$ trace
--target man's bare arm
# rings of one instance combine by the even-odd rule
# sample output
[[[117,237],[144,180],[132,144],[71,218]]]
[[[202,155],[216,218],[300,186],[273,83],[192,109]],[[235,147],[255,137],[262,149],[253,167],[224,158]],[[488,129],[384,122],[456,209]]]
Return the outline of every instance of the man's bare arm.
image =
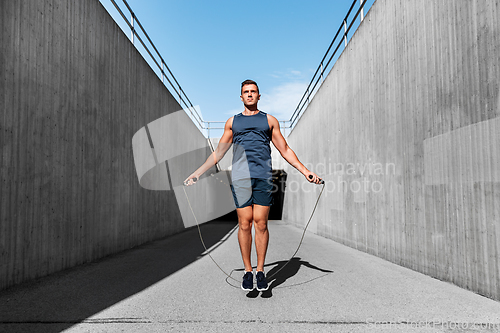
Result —
[[[232,144],[232,137],[233,139],[232,131],[232,127],[233,117],[232,117],[226,121],[223,134],[216,149],[207,159],[205,163],[201,166],[187,178],[184,182],[187,185],[191,185],[195,183],[204,173],[212,167],[223,158],[226,153]]]
[[[319,184],[321,180],[316,174],[310,171],[300,162],[295,153],[288,145],[286,141],[282,135],[280,130],[279,123],[275,117],[268,115],[268,120],[272,133],[272,141],[274,145],[280,153],[283,158],[291,165],[304,175],[308,181],[314,183]],[[312,175],[312,178],[308,177]]]

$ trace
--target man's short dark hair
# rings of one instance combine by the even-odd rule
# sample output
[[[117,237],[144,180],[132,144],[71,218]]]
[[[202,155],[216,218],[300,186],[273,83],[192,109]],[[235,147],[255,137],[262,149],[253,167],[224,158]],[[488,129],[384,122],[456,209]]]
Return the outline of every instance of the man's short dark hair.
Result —
[[[241,88],[242,90],[243,86],[252,84],[255,85],[256,85],[257,89],[258,94],[259,93],[259,89],[257,83],[255,81],[248,79],[244,81],[241,84]]]

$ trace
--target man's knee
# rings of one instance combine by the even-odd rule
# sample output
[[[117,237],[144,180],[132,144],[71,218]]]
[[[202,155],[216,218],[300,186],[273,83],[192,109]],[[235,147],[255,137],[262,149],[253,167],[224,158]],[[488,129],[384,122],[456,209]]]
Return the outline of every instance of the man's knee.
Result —
[[[262,220],[256,220],[255,223],[255,227],[256,231],[260,232],[264,232],[267,231],[267,222],[269,222],[265,219],[260,219]]]
[[[241,231],[246,232],[251,232],[252,225],[252,221],[241,219],[239,221],[239,227]]]

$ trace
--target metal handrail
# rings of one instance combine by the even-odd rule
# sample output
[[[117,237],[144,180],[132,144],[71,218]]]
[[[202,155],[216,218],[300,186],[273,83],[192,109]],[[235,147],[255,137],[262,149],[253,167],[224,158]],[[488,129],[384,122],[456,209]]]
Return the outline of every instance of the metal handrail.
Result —
[[[158,68],[162,76],[161,78],[163,83],[165,77],[179,99],[179,104],[187,109],[191,113],[192,117],[198,124],[201,130],[208,130],[208,137],[210,137],[210,129],[224,129],[224,127],[211,127],[210,123],[226,123],[222,121],[204,121],[191,102],[166,63],[126,0],[122,0],[130,13],[131,17],[131,23],[114,0],[110,0],[131,30],[131,40],[134,45],[134,36],[138,39]],[[280,121],[282,130],[292,129],[295,123],[303,112],[306,105],[309,105],[311,99],[319,82],[323,81],[323,77],[328,70],[328,67],[339,49],[343,41],[347,47],[348,39],[348,35],[356,19],[361,15],[361,21],[363,21],[364,12],[364,6],[367,0],[359,0],[360,3],[359,8],[347,28],[347,24],[350,15],[354,8],[358,0],[353,1],[344,19],[323,57],[308,86],[291,117],[290,120]],[[153,55],[142,39],[136,31],[134,27],[136,21],[140,29],[150,44],[161,61],[161,65]],[[343,28],[344,32],[335,49],[328,59],[325,66],[325,62],[331,50],[340,34]],[[170,80],[163,68],[165,67],[175,84]]]
[[[309,101],[315,90],[318,83],[323,80],[323,76],[332,60],[341,46],[343,41],[346,47],[348,42],[347,40],[349,32],[357,18],[361,13],[361,21],[364,19],[364,6],[367,0],[359,0],[360,4],[358,10],[352,19],[348,28],[347,24],[350,15],[358,0],[354,0],[338,30],[328,48],[310,82],[290,119],[290,128],[292,128],[303,111],[306,104],[309,105]],[[337,38],[342,30],[344,30],[342,38],[338,43],[335,49],[327,61],[326,65],[323,64],[329,53]],[[321,74],[316,78],[318,72]]]
[[[134,35],[138,39],[158,68],[162,75],[162,83],[165,77],[172,88],[178,96],[180,104],[188,109],[202,130],[204,128],[203,123],[205,122],[196,110],[186,94],[165,62],[163,58],[152,41],[126,0],[122,0],[126,6],[131,15],[131,24],[123,12],[114,0],[110,0],[124,20],[130,28],[132,33],[132,42],[134,45]],[[161,66],[158,62],[137,32],[133,25],[134,22],[137,22],[140,28],[161,61]],[[174,85],[163,69],[164,65],[177,87]]]
[[[212,130],[216,129],[220,130],[225,128],[224,126],[222,127],[212,127],[211,125],[212,123],[216,123],[220,124],[221,123],[225,124],[225,121],[206,121],[204,122],[207,126],[204,128],[207,129],[207,138],[210,138],[210,132],[211,128]]]

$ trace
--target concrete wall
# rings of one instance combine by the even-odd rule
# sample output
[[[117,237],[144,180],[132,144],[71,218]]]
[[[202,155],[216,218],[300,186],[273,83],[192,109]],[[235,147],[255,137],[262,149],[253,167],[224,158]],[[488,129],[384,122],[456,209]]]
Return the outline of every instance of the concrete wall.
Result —
[[[176,232],[184,228],[173,191],[151,191],[141,188],[136,174],[132,152],[132,135],[152,120],[182,109],[98,1],[60,0],[27,1],[0,1],[0,106],[1,110],[0,133],[0,289],[114,253]],[[193,126],[191,139],[206,144],[205,137]]]
[[[500,22],[500,0],[412,1],[377,0],[287,140],[301,160],[323,176],[327,183],[324,194],[310,228],[314,232],[347,245],[495,299],[500,300]],[[303,227],[308,218],[320,189],[311,185],[299,189],[304,179],[290,169],[285,197],[285,219]]]

